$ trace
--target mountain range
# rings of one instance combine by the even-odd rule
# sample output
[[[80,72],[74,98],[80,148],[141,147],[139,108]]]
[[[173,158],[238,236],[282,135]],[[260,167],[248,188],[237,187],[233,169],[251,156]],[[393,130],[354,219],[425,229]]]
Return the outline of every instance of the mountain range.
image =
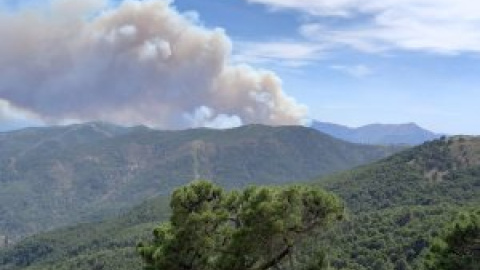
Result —
[[[175,188],[196,179],[209,179],[227,188],[244,187],[251,184],[278,184],[321,176],[362,165],[388,156],[402,148],[394,147],[359,145],[342,141],[309,128],[296,126],[274,127],[251,125],[227,130],[195,129],[179,131],[158,131],[141,126],[127,128],[104,123],[87,123],[68,126],[29,128],[0,134],[0,235],[6,235],[10,241],[17,241],[27,235],[79,222],[94,221],[123,212],[130,207],[155,196],[168,194]]]
[[[313,121],[311,127],[317,130],[343,140],[355,143],[382,145],[418,145],[431,140],[441,137],[442,135],[432,132],[421,127],[414,123],[400,124],[373,124],[362,126],[357,128],[353,128],[337,124],[317,121]]]
[[[480,207],[480,137],[452,137],[437,140],[409,149],[368,165],[313,180],[303,184],[318,185],[336,193],[346,202],[348,218],[333,230],[311,237],[311,241],[322,249],[328,250],[331,269],[356,269],[360,270],[375,269],[422,269],[422,259],[431,243],[432,237],[440,233],[442,225],[461,211]],[[144,203],[119,217],[98,223],[85,224],[53,231],[25,239],[15,246],[0,253],[0,269],[5,270],[90,269],[141,270],[141,262],[135,252],[135,246],[141,239],[149,239],[153,228],[168,217],[168,197],[161,196]]]

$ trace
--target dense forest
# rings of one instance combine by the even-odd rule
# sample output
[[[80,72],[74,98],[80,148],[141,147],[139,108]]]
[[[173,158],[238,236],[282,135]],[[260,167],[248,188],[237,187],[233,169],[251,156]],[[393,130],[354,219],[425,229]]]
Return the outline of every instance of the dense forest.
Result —
[[[0,134],[0,235],[5,235],[15,241],[34,233],[83,222],[97,221],[122,213],[145,200],[160,195],[168,195],[175,188],[186,184],[193,179],[209,179],[227,188],[236,188],[250,185],[277,184],[329,174],[381,159],[401,149],[397,147],[359,145],[345,142],[305,127],[272,127],[261,125],[250,125],[228,130],[218,130],[202,128],[179,131],[160,131],[141,126],[135,127],[122,127],[105,123],[94,122],[75,125],[25,129]]]
[[[407,150],[375,163],[335,175],[306,182],[304,185],[323,188],[339,196],[346,206],[343,220],[328,228],[309,235],[295,251],[295,259],[298,263],[311,261],[322,257],[322,267],[329,269],[350,269],[355,270],[378,269],[392,270],[419,269],[429,269],[437,263],[435,254],[445,254],[450,251],[448,243],[457,238],[450,236],[454,232],[461,236],[467,234],[472,240],[470,246],[474,256],[478,255],[478,231],[474,231],[478,223],[473,217],[470,222],[458,222],[460,213],[472,213],[479,210],[480,202],[480,139],[472,137],[454,137],[440,139]],[[85,224],[31,237],[0,253],[0,269],[141,269],[144,265],[135,248],[139,242],[153,241],[152,231],[170,218],[169,197],[159,197],[135,208],[118,218],[92,224]],[[455,227],[451,224],[470,224]],[[474,267],[469,270],[479,269]]]

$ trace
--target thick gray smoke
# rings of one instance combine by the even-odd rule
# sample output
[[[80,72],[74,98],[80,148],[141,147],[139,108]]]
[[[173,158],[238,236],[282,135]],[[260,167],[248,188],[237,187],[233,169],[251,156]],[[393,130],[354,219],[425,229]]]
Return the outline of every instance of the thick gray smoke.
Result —
[[[93,0],[51,0],[48,8],[24,9],[14,12],[0,12],[0,98],[12,105],[35,114],[47,122],[55,123],[67,120],[79,121],[100,120],[124,124],[144,124],[165,128],[180,128],[201,126],[224,127],[252,123],[277,124],[299,124],[307,111],[282,91],[280,79],[271,72],[257,70],[245,65],[230,64],[231,42],[221,29],[209,30],[198,25],[190,16],[178,13],[169,1],[156,0],[138,1],[126,1],[116,8],[105,9],[103,3]]]

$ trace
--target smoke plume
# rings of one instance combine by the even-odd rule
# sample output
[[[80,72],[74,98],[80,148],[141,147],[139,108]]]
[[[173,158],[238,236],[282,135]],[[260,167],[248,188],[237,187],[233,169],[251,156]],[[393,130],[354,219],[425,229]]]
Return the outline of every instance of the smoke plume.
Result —
[[[170,1],[155,0],[139,1],[126,1],[114,8],[95,0],[51,0],[46,8],[23,8],[16,11],[0,12],[0,99],[17,108],[32,113],[48,123],[57,123],[67,120],[89,121],[100,120],[123,124],[143,124],[164,128],[180,128],[204,126],[225,127],[251,123],[278,124],[299,124],[307,110],[283,92],[280,79],[272,72],[255,69],[246,65],[235,65],[230,62],[232,42],[221,29],[207,29],[199,25],[191,15],[179,13]]]

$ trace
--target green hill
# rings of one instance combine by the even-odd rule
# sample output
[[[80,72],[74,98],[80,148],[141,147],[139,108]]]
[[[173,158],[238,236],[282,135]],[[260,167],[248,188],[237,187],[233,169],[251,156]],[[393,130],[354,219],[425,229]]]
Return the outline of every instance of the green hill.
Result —
[[[9,249],[0,250],[0,269],[59,269],[83,269],[87,270],[96,269],[141,269],[141,260],[135,252],[135,246],[140,241],[149,239],[153,228],[160,222],[167,219],[170,211],[167,197],[159,197],[148,200],[119,217],[105,221],[78,225],[40,234],[26,239]]]
[[[454,137],[449,139],[440,139],[402,152],[371,165],[366,166],[319,180],[318,184],[340,195],[346,202],[351,212],[351,219],[328,234],[321,236],[318,242],[328,242],[331,249],[331,262],[334,269],[356,269],[360,270],[375,269],[423,269],[422,261],[432,238],[440,233],[442,227],[460,212],[480,208],[480,137]]]
[[[471,202],[476,202],[480,197],[480,137],[453,137],[439,139],[414,148],[409,149],[380,161],[374,164],[361,167],[351,171],[341,173],[319,180],[321,185],[339,194],[347,203],[353,212],[362,212],[402,206],[413,206],[420,205],[424,206],[435,205],[442,203],[458,204],[462,205]]]
[[[312,235],[311,240],[328,251],[331,269],[354,269],[358,270],[377,269],[397,270],[402,269],[422,269],[422,260],[433,236],[439,235],[443,224],[449,221],[460,211],[480,207],[480,138],[470,137],[455,137],[450,139],[441,139],[407,150],[375,163],[329,177],[316,180],[313,184],[320,185],[336,192],[346,201],[349,211],[347,221],[331,231],[318,235]],[[35,236],[24,240],[14,247],[0,254],[0,269],[113,269],[141,269],[141,264],[133,249],[136,242],[148,236],[156,224],[163,220],[168,212],[164,198],[160,198],[155,201],[148,202],[117,219],[94,224],[82,225]]]
[[[179,131],[160,131],[141,127],[125,128],[103,123],[89,123],[79,125],[43,128],[31,128],[12,132],[0,133],[0,236],[5,235],[12,241],[34,233],[79,222],[94,221],[123,211],[149,198],[168,193],[174,188],[198,178],[210,179],[228,188],[240,187],[250,184],[283,183],[297,179],[304,179],[336,172],[388,156],[399,148],[358,145],[344,142],[305,127],[273,127],[253,125],[227,130],[198,129]]]

